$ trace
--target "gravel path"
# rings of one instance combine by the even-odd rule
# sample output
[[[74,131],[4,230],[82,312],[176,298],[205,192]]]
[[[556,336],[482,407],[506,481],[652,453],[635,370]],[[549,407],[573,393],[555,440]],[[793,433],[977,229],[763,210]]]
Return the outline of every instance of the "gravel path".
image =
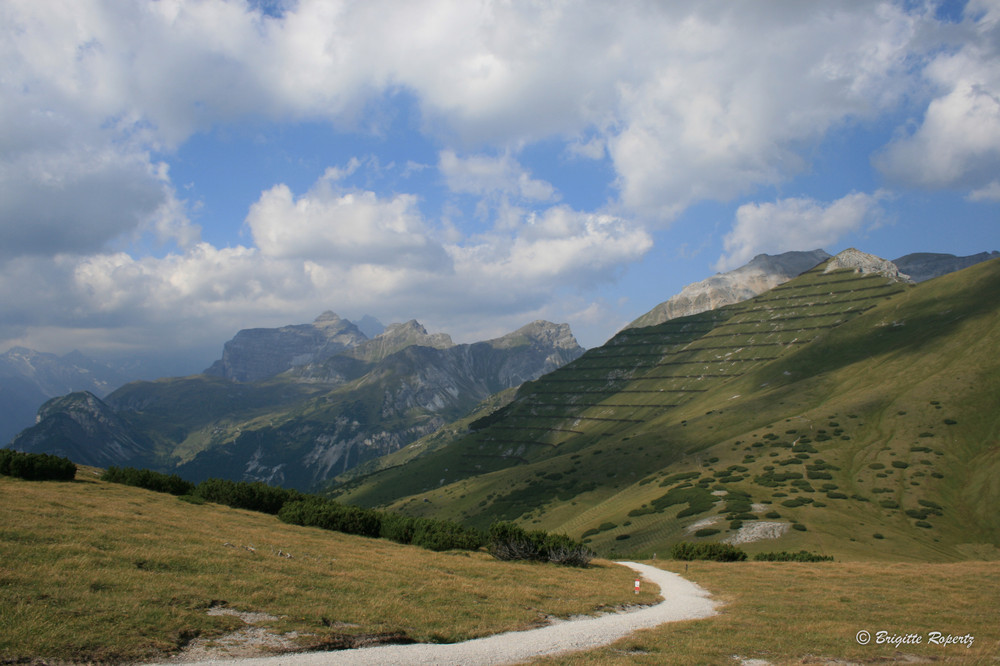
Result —
[[[676,574],[647,565],[629,562],[619,562],[636,571],[645,579],[658,585],[664,600],[659,604],[621,613],[563,621],[538,629],[500,634],[454,644],[427,644],[391,645],[332,652],[301,653],[269,657],[199,662],[188,666],[224,665],[229,666],[300,666],[371,665],[375,666],[428,664],[439,665],[488,665],[521,663],[539,656],[590,649],[609,644],[635,631],[673,621],[704,618],[715,614],[715,604],[704,589]]]

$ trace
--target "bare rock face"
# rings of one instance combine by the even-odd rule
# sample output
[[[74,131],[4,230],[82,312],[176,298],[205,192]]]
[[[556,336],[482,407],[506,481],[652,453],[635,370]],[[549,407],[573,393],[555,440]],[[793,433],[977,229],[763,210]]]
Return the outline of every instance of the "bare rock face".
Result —
[[[853,247],[843,251],[831,259],[827,264],[824,273],[829,273],[836,270],[851,269],[856,273],[869,274],[879,274],[894,281],[912,283],[913,281],[909,276],[901,272],[894,263],[870,254],[862,252]]]
[[[994,251],[965,256],[957,256],[952,254],[936,253],[912,253],[896,259],[892,261],[900,270],[911,277],[914,282],[920,282],[960,270],[981,262],[993,259],[1000,258],[1000,252]]]
[[[628,328],[656,325],[674,318],[696,314],[746,300],[769,290],[814,267],[832,256],[820,249],[810,251],[794,251],[776,255],[761,254],[742,267],[688,285],[679,293],[629,324]]]
[[[250,382],[262,380],[298,366],[320,362],[347,349],[358,346],[367,340],[363,333],[352,323],[329,311],[322,314],[311,324],[294,325],[271,329],[244,329],[224,345],[223,357],[206,370],[205,374],[224,377],[238,382]]]
[[[355,358],[375,362],[409,346],[416,345],[444,349],[454,346],[454,343],[448,334],[444,333],[429,334],[423,325],[414,320],[408,322],[391,324],[379,335],[358,345],[351,350],[348,355]]]

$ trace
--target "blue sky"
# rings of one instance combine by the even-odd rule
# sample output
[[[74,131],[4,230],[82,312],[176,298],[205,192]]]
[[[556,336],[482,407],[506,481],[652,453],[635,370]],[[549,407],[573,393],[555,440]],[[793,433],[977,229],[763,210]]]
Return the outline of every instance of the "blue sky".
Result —
[[[187,372],[204,367],[239,328],[307,322],[326,309],[354,319],[370,313],[386,323],[415,319],[464,343],[497,336],[538,318],[569,323],[583,345],[593,347],[688,283],[740,266],[760,252],[855,247],[891,259],[918,250],[966,255],[1000,247],[1000,2],[888,3],[601,3],[165,0],[144,2],[7,0],[0,10],[0,299],[0,351],[16,344],[56,353],[79,349],[97,356],[157,355],[188,359]]]

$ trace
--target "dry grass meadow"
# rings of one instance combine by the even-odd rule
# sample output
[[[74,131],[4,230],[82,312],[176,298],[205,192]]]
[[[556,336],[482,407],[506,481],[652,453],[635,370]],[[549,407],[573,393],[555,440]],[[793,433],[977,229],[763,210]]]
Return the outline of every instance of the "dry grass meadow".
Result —
[[[1000,562],[936,563],[932,564],[847,562],[807,563],[728,563],[659,561],[654,564],[681,574],[705,588],[725,604],[717,616],[703,620],[679,623],[642,631],[604,649],[537,662],[545,665],[712,664],[770,663],[775,664],[836,664],[933,663],[1000,664]],[[944,636],[974,636],[972,646],[930,644],[930,632],[939,632]],[[878,631],[887,631],[886,638],[918,636],[922,643],[878,644]],[[870,644],[860,645],[857,636],[863,630],[872,635]]]
[[[550,617],[589,613],[621,605],[656,601],[654,589],[635,596],[632,571],[603,561],[583,570],[544,564],[501,563],[484,553],[432,552],[420,548],[283,524],[274,517],[210,504],[196,506],[172,496],[98,481],[94,469],[81,468],[75,482],[28,482],[0,476],[0,663],[53,662],[132,662],[165,658],[196,637],[219,637],[244,626],[238,617],[207,615],[212,606],[267,613],[278,619],[258,625],[278,635],[294,636],[296,648],[334,648],[375,641],[454,641],[538,625]]]

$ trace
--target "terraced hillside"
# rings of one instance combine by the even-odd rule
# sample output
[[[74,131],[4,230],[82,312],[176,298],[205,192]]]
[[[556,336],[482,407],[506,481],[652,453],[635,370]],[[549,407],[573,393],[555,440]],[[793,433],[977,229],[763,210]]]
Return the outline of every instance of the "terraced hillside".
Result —
[[[428,454],[338,489],[342,499],[367,504],[388,504],[416,514],[444,515],[480,525],[502,517],[586,538],[599,550],[624,554],[661,552],[680,539],[749,541],[748,550],[807,547],[844,554],[953,558],[975,553],[995,554],[1000,538],[998,520],[984,508],[1000,498],[997,481],[1000,390],[996,371],[1000,262],[993,261],[915,287],[881,275],[820,266],[751,301],[646,328],[628,330],[573,363],[526,386],[510,405],[473,424],[474,431]]]

